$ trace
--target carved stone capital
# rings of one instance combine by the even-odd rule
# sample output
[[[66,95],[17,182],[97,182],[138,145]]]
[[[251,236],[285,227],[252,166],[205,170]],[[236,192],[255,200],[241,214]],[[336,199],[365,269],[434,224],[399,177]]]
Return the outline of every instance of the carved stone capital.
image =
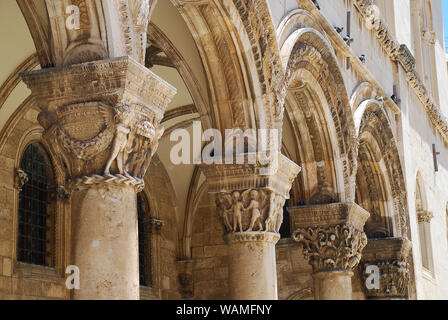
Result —
[[[228,233],[252,233],[253,231],[271,233],[278,233],[283,220],[283,207],[285,202],[289,197],[289,193],[294,179],[300,171],[300,167],[282,155],[278,154],[275,166],[273,162],[250,164],[247,160],[251,155],[246,155],[246,164],[236,165],[202,165],[203,171],[207,178],[209,192],[216,195],[216,202],[219,215]]]
[[[70,185],[76,187],[107,183],[122,183],[135,186],[138,191],[143,183],[143,178],[164,130],[160,123],[168,104],[176,92],[174,88],[130,57],[119,58],[80,64],[64,68],[47,69],[30,72],[21,76],[31,90],[39,106],[43,110],[37,118],[45,130],[44,137],[59,158],[57,162],[65,168]]]
[[[351,271],[357,266],[361,259],[361,253],[367,243],[367,239],[366,235],[363,231],[363,227],[370,214],[359,206],[353,203],[338,203],[324,205],[289,208],[291,222],[295,230],[293,237],[295,241],[302,245],[304,255],[313,268],[314,272],[343,270],[341,271]]]
[[[375,299],[389,299],[406,298],[408,286],[410,279],[410,274],[408,261],[412,246],[409,240],[401,238],[388,238],[386,239],[371,239],[363,252],[363,262],[362,277],[365,283],[371,274],[366,272],[366,268],[371,265],[377,266],[379,270],[379,289],[374,288],[369,289],[365,286],[363,287],[368,298]]]
[[[427,223],[429,224],[434,216],[432,212],[425,210],[420,210],[418,211],[417,212],[417,217],[418,223]]]

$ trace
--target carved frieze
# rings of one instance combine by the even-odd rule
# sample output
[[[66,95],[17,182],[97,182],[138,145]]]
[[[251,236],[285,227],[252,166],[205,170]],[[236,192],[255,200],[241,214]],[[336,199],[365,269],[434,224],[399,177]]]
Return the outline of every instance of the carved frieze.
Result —
[[[160,123],[167,105],[175,93],[175,89],[148,70],[128,57],[120,58],[76,65],[62,69],[48,69],[27,73],[22,76],[43,111],[39,114],[38,119],[45,130],[44,135],[67,174],[71,187],[88,186],[105,183],[122,183],[133,186],[138,190],[142,188],[144,176],[164,130]]]
[[[201,165],[207,180],[209,192],[216,195],[217,211],[227,233],[246,233],[257,232],[278,233],[283,219],[283,207],[295,178],[301,168],[281,154],[277,153],[264,164],[258,161],[254,164],[248,161],[255,154],[244,154],[245,164]]]
[[[278,233],[283,219],[283,207],[286,199],[280,195],[266,189],[248,189],[241,191],[235,191],[227,193],[221,193],[217,194],[216,201],[219,215],[223,222],[227,232],[243,232],[262,231]]]

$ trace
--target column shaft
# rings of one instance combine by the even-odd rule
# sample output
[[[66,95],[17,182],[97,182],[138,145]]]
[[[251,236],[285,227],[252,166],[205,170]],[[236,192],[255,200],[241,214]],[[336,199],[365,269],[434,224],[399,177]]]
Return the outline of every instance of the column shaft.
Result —
[[[80,289],[74,292],[74,299],[139,299],[138,254],[138,235],[136,211],[136,199],[135,190],[131,187],[127,187],[111,185],[98,185],[87,189],[73,192],[72,197],[72,262],[80,269]]]
[[[316,300],[352,300],[352,288],[351,279],[354,273],[350,271],[322,271],[313,274],[315,297]]]
[[[260,235],[260,233],[256,232],[238,236],[230,234],[226,237],[230,247],[229,270],[229,285],[230,295],[233,300],[274,300],[278,299],[277,290],[277,279],[276,266],[275,243],[281,238],[276,234],[266,234]],[[258,237],[264,238],[259,240],[254,240]]]

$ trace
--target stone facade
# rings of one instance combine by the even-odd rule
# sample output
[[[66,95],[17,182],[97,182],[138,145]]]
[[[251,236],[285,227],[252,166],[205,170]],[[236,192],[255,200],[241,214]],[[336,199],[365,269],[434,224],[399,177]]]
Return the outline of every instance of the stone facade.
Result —
[[[317,0],[160,0],[19,0],[0,3],[0,24],[2,43],[0,74],[0,299],[357,299],[448,299],[448,217],[448,89],[448,75],[440,0]],[[262,153],[250,136],[231,156],[243,162],[205,164],[198,160],[206,144],[197,140],[205,129],[213,129],[224,137],[227,129],[276,129],[277,136],[269,136],[266,161],[258,160]],[[37,145],[47,171],[38,174],[24,168],[28,147]],[[190,159],[177,164],[172,158],[179,132],[193,138],[181,155]],[[80,269],[80,289],[70,289],[66,284],[68,265]],[[45,180],[45,188],[34,195],[32,191],[37,175]],[[35,198],[44,204],[39,207],[26,204]],[[25,218],[36,212],[45,219]],[[23,244],[38,237],[41,244]],[[40,262],[31,255],[42,254]],[[207,150],[216,157],[219,150]]]

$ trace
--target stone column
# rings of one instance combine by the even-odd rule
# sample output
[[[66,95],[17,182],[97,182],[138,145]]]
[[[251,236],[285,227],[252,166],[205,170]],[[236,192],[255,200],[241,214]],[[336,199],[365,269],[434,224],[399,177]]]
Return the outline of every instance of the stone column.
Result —
[[[283,206],[289,195],[292,183],[300,169],[297,165],[282,155],[278,155],[278,170],[266,170],[272,163],[264,165],[256,164],[203,166],[209,188],[209,192],[215,194],[218,213],[223,223],[225,230],[225,239],[229,247],[229,285],[230,297],[235,300],[278,300],[275,245],[280,238],[279,231],[283,218]]]
[[[411,250],[411,241],[401,238],[387,238],[385,239],[370,239],[363,253],[362,265],[363,285],[364,290],[368,299],[375,300],[403,300],[407,299],[408,293],[408,287],[410,279],[410,275],[408,259],[409,259]],[[377,266],[379,274],[375,275],[367,268],[370,266]]]
[[[45,69],[28,73],[22,76],[42,111],[37,118],[45,130],[43,136],[55,156],[53,160],[56,169],[65,172],[67,181],[66,189],[71,193],[71,264],[76,265],[80,272],[80,289],[73,292],[74,299],[139,299],[137,212],[136,207],[136,193],[144,188],[143,178],[163,132],[163,128],[160,124],[166,107],[175,93],[175,89],[129,57],[124,57],[75,65],[64,68]]]
[[[367,242],[367,238],[363,230],[364,225],[370,215],[366,210],[353,203],[336,203],[330,204],[289,208],[291,223],[294,228],[293,239],[302,245],[304,255],[313,268],[315,300],[352,300],[352,290],[351,279],[355,268],[361,260],[361,253]]]

